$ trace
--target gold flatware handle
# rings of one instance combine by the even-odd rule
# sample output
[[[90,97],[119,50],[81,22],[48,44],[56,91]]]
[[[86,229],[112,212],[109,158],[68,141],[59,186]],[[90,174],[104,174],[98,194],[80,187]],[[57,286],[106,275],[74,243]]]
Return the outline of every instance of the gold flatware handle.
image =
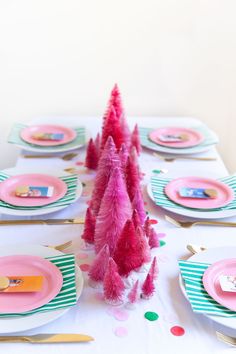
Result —
[[[40,335],[24,336],[0,336],[0,342],[6,342],[17,343],[21,342],[26,343],[68,343],[85,342],[92,341],[95,339],[94,338],[88,335],[82,334],[38,334]]]
[[[40,158],[47,158],[58,157],[54,155],[23,155],[24,158],[37,158],[35,159]]]
[[[188,159],[192,160],[207,161],[212,161],[217,160],[217,158],[211,157],[202,157],[186,156],[181,156],[161,155],[154,152],[153,154],[154,156],[159,158],[163,160],[169,161],[173,161],[179,159]]]
[[[79,218],[74,218],[76,219],[55,219],[35,220],[0,220],[0,226],[15,225],[62,225],[79,224],[83,224],[84,222],[84,220]]]
[[[195,221],[197,222],[193,222],[193,225],[201,224],[202,225],[214,225],[221,226],[236,227],[236,223],[235,222],[231,222],[215,221]]]

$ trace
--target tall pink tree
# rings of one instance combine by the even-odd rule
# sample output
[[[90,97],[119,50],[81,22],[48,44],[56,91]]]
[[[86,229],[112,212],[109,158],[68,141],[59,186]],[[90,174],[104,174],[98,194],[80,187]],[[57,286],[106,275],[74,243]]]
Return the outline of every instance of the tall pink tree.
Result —
[[[89,169],[96,170],[98,165],[98,154],[97,149],[92,138],[89,141],[87,149],[86,157],[85,162],[85,166]]]
[[[133,200],[136,193],[137,189],[139,189],[140,183],[139,174],[136,163],[135,163],[133,159],[129,156],[127,160],[126,169],[126,180],[127,190],[131,201]]]
[[[156,280],[158,275],[158,271],[159,271],[158,269],[157,260],[156,256],[155,256],[152,261],[151,266],[149,272],[150,275],[153,280]]]
[[[83,233],[81,237],[87,244],[93,244],[94,242],[95,224],[96,219],[95,218],[90,208],[87,208],[85,220],[84,229]]]
[[[140,141],[138,125],[136,124],[133,131],[131,135],[131,146],[134,146],[136,149],[139,156],[141,152],[141,150],[142,150]]]
[[[131,141],[131,134],[126,118],[124,113],[123,113],[120,118],[120,124],[123,136],[123,141],[125,144],[128,150],[130,149]]]
[[[121,128],[119,120],[116,113],[115,109],[112,105],[108,110],[107,114],[102,133],[101,142],[101,148],[103,149],[109,136],[112,136],[113,139],[117,149],[119,150],[123,141],[123,137]]]
[[[137,228],[137,227],[141,226],[140,217],[139,219],[139,214],[138,214],[136,209],[134,209],[133,212],[132,216],[132,220],[134,225],[135,231]]]
[[[105,301],[109,303],[114,305],[121,304],[123,300],[123,296],[125,288],[123,281],[118,272],[117,266],[113,259],[111,257],[109,260],[107,269],[105,273],[103,285],[104,293],[104,297]]]
[[[141,265],[145,265],[143,264],[150,262],[151,258],[150,247],[149,247],[147,238],[146,238],[142,229],[143,228],[139,226],[136,230],[136,234],[139,245],[139,251],[141,263]]]
[[[112,170],[116,167],[120,167],[120,161],[119,157],[116,152],[116,148],[112,137],[109,137],[103,151],[99,161],[97,172],[95,179],[94,186],[92,194],[91,203],[91,207],[95,216],[98,214],[102,199],[109,180],[110,175]]]
[[[113,257],[118,267],[119,274],[123,276],[128,276],[132,270],[139,268],[142,264],[142,259],[140,256],[140,244],[137,238],[132,220],[127,220],[125,225],[117,242]]]
[[[116,245],[119,236],[126,222],[131,216],[132,211],[130,202],[129,197],[126,190],[126,186],[122,174],[121,169],[116,167],[112,172],[105,192],[102,200],[100,209],[97,217],[95,229],[95,249],[96,253],[105,245],[103,244],[108,244],[111,256],[113,255]]]
[[[121,164],[121,167],[124,172],[126,171],[126,167],[128,156],[128,150],[125,144],[126,143],[122,143],[121,147],[119,151],[119,155]]]
[[[145,221],[146,215],[145,209],[144,207],[144,203],[142,195],[140,188],[137,188],[133,198],[132,201],[132,205],[133,209],[136,209],[140,219],[141,225],[143,225]]]
[[[102,249],[100,251],[96,256],[91,266],[88,274],[90,279],[90,283],[92,286],[96,286],[96,284],[102,282],[104,278],[106,270],[108,265],[109,257],[109,249],[108,245],[104,245]]]

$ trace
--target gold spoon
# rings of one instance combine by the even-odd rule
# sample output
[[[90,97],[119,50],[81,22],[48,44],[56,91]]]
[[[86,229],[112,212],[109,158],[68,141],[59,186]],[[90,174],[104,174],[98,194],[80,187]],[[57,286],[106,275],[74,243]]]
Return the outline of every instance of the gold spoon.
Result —
[[[60,156],[48,154],[44,155],[34,155],[26,154],[28,155],[23,155],[24,158],[40,158],[38,159],[43,158],[60,158],[66,161],[67,161],[71,160],[77,156],[79,155],[76,153],[67,153],[67,154]]]

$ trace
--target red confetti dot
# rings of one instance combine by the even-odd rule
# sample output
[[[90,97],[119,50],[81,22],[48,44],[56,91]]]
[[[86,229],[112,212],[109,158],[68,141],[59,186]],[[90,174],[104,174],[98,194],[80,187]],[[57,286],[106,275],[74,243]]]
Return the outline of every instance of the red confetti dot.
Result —
[[[85,165],[84,164],[84,162],[80,161],[76,162],[76,165],[81,166]]]
[[[143,172],[142,175],[145,176],[147,174]]]
[[[154,219],[150,219],[149,222],[151,224],[157,224],[158,222],[158,220]]]
[[[147,202],[144,202],[145,207],[147,204]]]
[[[80,265],[80,269],[84,272],[85,272],[89,271],[90,267],[90,265],[85,263]]]
[[[183,328],[179,326],[173,326],[170,330],[173,335],[176,336],[181,336],[185,334],[185,332],[184,328]]]

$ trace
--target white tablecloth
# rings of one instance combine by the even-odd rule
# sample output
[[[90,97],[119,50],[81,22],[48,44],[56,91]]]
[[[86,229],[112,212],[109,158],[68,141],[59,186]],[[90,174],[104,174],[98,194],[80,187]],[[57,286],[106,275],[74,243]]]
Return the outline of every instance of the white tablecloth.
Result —
[[[235,228],[208,227],[200,226],[189,229],[176,228],[164,220],[164,211],[154,205],[145,192],[143,197],[147,203],[146,208],[152,218],[158,219],[159,223],[155,227],[158,232],[166,233],[165,241],[166,245],[154,251],[157,256],[160,271],[155,296],[149,301],[143,300],[139,301],[135,310],[129,312],[129,318],[125,321],[118,321],[108,313],[108,305],[96,299],[94,295],[97,291],[87,286],[87,274],[84,273],[85,287],[76,307],[57,320],[42,327],[27,332],[26,334],[67,332],[88,334],[96,338],[94,342],[79,344],[36,345],[24,344],[2,344],[2,349],[9,353],[40,353],[44,350],[53,353],[88,353],[99,354],[122,353],[148,354],[163,353],[169,354],[178,353],[220,353],[233,352],[231,348],[217,340],[213,323],[202,315],[197,315],[193,313],[189,304],[184,297],[178,285],[178,269],[177,260],[183,257],[187,258],[190,254],[186,249],[187,243],[202,244],[209,247],[236,245]],[[0,227],[0,246],[14,244],[59,244],[68,240],[74,240],[73,246],[75,253],[79,253],[81,226],[73,225],[69,226],[44,226]],[[149,182],[152,169],[168,168],[168,177],[195,175],[217,178],[227,175],[227,170],[214,147],[199,156],[215,156],[218,160],[207,162],[181,160],[170,163],[155,159],[150,151],[143,151],[140,161],[141,170],[146,174],[142,183],[145,185]],[[60,170],[69,167],[74,167],[76,161],[84,161],[85,149],[80,149],[78,158],[72,161],[64,161],[60,159],[26,159],[20,156],[16,167],[25,168],[40,169],[45,173],[50,172],[52,168]],[[45,216],[49,218],[58,218],[83,216],[87,206],[86,202],[90,196],[82,196],[78,202],[59,212]],[[63,122],[74,125],[86,125],[93,137],[101,128],[101,118],[74,118]],[[90,192],[94,173],[87,174],[86,169],[82,166],[75,166],[80,170],[79,175],[81,180],[86,183],[85,192]],[[136,121],[141,126],[155,126],[155,118],[129,118],[131,128]],[[182,326],[185,330],[185,334],[181,337],[173,336],[170,332],[170,328],[175,325]],[[159,319],[153,322],[147,321],[144,317],[145,311],[153,311],[159,314]],[[113,331],[118,327],[125,327],[128,331],[126,336],[122,338],[116,336]],[[91,258],[79,261],[81,263],[90,263],[94,253],[90,251]],[[1,219],[12,218],[1,214]]]

